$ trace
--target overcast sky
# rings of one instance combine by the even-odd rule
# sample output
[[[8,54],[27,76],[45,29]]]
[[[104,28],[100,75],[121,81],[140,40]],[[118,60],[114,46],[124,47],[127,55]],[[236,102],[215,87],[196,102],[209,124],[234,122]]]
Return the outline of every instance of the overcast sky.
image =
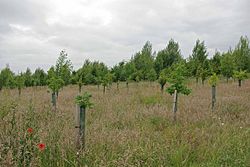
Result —
[[[83,63],[85,59],[98,60],[103,62],[111,66],[123,60],[128,60],[136,51],[140,50],[146,41],[150,40],[153,45],[153,50],[158,51],[166,46],[167,42],[172,38],[179,42],[183,56],[187,57],[190,55],[196,39],[205,40],[210,56],[212,56],[215,50],[226,51],[230,46],[234,47],[241,35],[250,37],[250,0],[139,0],[0,0],[0,69],[4,68],[6,64],[9,64],[12,70],[16,72],[25,70],[28,66],[33,70],[38,67],[42,67],[46,70],[54,64],[62,48],[66,51],[71,59],[75,69],[79,68]]]

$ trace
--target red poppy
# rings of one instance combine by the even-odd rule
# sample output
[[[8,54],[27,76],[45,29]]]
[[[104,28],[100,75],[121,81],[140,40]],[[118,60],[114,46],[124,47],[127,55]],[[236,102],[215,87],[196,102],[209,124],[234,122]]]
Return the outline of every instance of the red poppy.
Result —
[[[45,144],[41,143],[39,143],[38,146],[39,150],[42,151],[45,149]]]
[[[33,129],[32,128],[28,128],[27,131],[28,133],[32,133],[33,131]]]

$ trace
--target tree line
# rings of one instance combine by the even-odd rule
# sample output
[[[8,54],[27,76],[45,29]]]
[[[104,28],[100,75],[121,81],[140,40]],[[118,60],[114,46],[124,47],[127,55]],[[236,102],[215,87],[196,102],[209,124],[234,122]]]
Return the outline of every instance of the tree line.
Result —
[[[250,51],[248,38],[242,36],[234,49],[230,48],[227,52],[220,53],[218,50],[211,58],[208,58],[208,52],[204,41],[197,40],[193,48],[192,53],[186,60],[181,53],[179,43],[171,39],[168,43],[165,48],[157,52],[153,52],[151,43],[147,41],[140,51],[134,54],[129,61],[122,61],[110,68],[102,62],[86,60],[80,69],[74,71],[72,63],[65,51],[61,51],[55,65],[51,67],[47,72],[41,68],[37,68],[33,73],[29,68],[24,72],[16,74],[12,71],[8,65],[0,71],[0,90],[3,88],[17,88],[21,91],[21,87],[42,86],[48,85],[56,93],[63,86],[71,84],[78,84],[80,92],[82,85],[86,85],[91,84],[100,86],[101,85],[105,88],[115,82],[116,82],[118,87],[119,82],[126,82],[127,87],[130,81],[159,81],[163,90],[164,84],[167,82],[165,80],[171,76],[173,71],[180,66],[184,69],[183,77],[195,77],[197,84],[200,80],[203,84],[208,77],[214,74],[224,76],[228,80],[233,77],[237,78],[241,85],[241,80],[245,78],[247,72],[250,72]]]

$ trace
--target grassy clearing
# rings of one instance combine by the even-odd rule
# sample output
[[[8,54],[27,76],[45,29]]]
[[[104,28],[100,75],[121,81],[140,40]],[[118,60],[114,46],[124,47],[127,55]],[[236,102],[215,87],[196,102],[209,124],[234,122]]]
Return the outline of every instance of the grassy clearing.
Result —
[[[0,94],[0,166],[99,166],[210,166],[235,166],[239,167],[250,166],[250,81],[246,80],[241,88],[237,88],[237,83],[220,83],[217,88],[217,101],[215,113],[211,113],[211,87],[207,84],[203,85],[189,84],[193,91],[190,96],[180,96],[178,105],[177,122],[173,124],[172,117],[172,97],[166,93],[161,94],[159,84],[143,82],[138,84],[130,84],[129,91],[127,91],[125,83],[121,83],[118,91],[115,84],[103,95],[102,89],[98,90],[96,86],[84,86],[82,91],[88,91],[93,95],[92,102],[95,104],[93,108],[87,111],[86,151],[77,155],[75,146],[76,132],[74,121],[75,106],[74,99],[78,91],[78,86],[70,86],[63,88],[59,95],[57,113],[52,112],[50,101],[50,95],[45,87],[26,88],[19,99],[17,90],[3,90]],[[45,143],[45,150],[40,151],[37,144]],[[34,130],[31,134],[26,130],[30,127]]]

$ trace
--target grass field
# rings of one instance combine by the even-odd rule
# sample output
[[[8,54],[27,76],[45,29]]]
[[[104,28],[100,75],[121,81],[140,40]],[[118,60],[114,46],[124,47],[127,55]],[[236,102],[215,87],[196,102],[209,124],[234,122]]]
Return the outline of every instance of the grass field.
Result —
[[[76,108],[74,98],[78,92],[78,86],[67,86],[59,93],[58,108],[56,112],[52,111],[51,102],[51,96],[46,87],[25,88],[19,98],[17,90],[1,90],[0,95],[0,166],[73,166],[114,166],[188,166],[206,166],[210,167],[223,166],[241,167],[250,166],[250,80],[246,80],[240,89],[237,85],[237,82],[221,83],[217,86],[217,100],[215,112],[211,112],[211,87],[207,84],[203,85],[189,84],[193,92],[188,96],[179,95],[177,122],[173,122],[172,103],[174,98],[166,93],[161,94],[159,84],[143,82],[138,84],[130,83],[128,92],[125,83],[121,83],[118,91],[115,84],[103,95],[102,88],[98,90],[97,86],[84,86],[83,91],[91,92],[94,105],[92,109],[87,110],[86,139],[86,150],[78,155],[75,147],[76,135],[74,116]],[[39,150],[37,143],[45,143],[45,150]],[[27,128],[32,128],[33,132],[27,132]]]

